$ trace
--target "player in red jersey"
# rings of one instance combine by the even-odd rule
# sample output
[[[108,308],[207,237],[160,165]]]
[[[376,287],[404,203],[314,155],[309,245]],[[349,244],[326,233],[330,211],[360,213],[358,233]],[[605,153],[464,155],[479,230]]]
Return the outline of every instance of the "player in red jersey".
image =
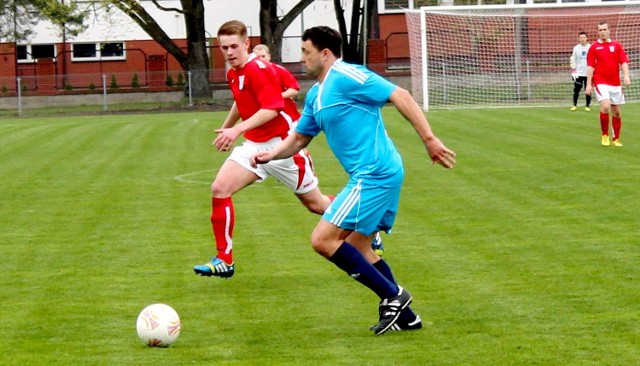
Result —
[[[193,267],[196,274],[229,278],[234,274],[235,268],[232,252],[232,241],[235,216],[231,195],[257,181],[262,181],[271,175],[291,189],[308,210],[317,214],[322,214],[331,201],[330,197],[322,194],[318,187],[318,180],[313,172],[311,159],[304,149],[289,159],[277,161],[254,168],[250,165],[250,157],[259,151],[272,150],[287,136],[294,116],[288,115],[282,95],[281,84],[273,66],[248,51],[250,43],[246,27],[242,22],[234,20],[224,23],[218,31],[219,47],[227,63],[232,67],[228,70],[227,79],[234,98],[234,103],[222,126],[215,131],[218,135],[212,144],[220,151],[228,151],[242,134],[246,140],[242,145],[235,148],[219,170],[211,186],[212,198],[212,208],[211,221],[218,254],[208,263]]]
[[[598,27],[598,40],[590,48],[587,55],[587,86],[585,92],[589,96],[595,87],[596,97],[600,104],[601,145],[621,147],[622,143],[619,140],[621,128],[621,105],[625,103],[620,77],[620,68],[623,72],[623,78],[625,86],[629,86],[631,82],[629,75],[629,59],[621,43],[609,39],[610,31],[607,22],[599,22]],[[611,114],[611,124],[613,129],[612,141],[609,136],[609,114]]]
[[[282,93],[283,98],[287,99],[295,99],[298,94],[300,87],[298,82],[294,75],[282,66],[271,62],[271,56],[269,48],[263,44],[259,44],[253,47],[253,53],[264,60],[272,64],[275,68],[282,85],[283,92]]]
[[[271,63],[271,57],[269,49],[265,44],[259,44],[253,47],[253,52],[255,55],[268,62],[273,66],[281,83],[282,91],[282,96],[285,102],[285,109],[287,113],[292,116],[293,124],[297,123],[300,116],[297,106],[294,100],[298,94],[300,89],[300,85],[294,75],[285,68],[283,66]],[[293,130],[296,126],[291,126]]]

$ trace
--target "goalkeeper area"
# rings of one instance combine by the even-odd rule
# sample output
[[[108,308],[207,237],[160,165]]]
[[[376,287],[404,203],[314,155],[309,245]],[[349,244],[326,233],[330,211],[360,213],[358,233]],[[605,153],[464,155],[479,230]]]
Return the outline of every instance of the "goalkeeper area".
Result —
[[[570,71],[569,61],[573,48],[578,42],[578,33],[587,32],[590,44],[597,41],[597,24],[602,21],[608,22],[612,39],[621,42],[630,59],[631,87],[625,88],[626,102],[636,100],[639,92],[633,84],[639,75],[638,57],[640,53],[640,4],[625,2],[606,2],[602,3],[576,3],[523,5],[447,6],[423,7],[418,10],[408,10],[406,14],[411,56],[411,79],[413,97],[427,110],[431,108],[490,107],[532,105],[570,105],[573,86]]]

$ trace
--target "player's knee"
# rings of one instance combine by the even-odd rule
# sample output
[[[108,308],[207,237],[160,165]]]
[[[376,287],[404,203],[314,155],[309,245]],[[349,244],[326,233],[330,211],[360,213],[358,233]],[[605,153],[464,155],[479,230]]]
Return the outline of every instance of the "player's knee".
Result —
[[[330,243],[326,240],[324,240],[322,236],[314,230],[311,237],[311,245],[314,251],[323,256],[327,258],[331,257]]]
[[[211,184],[210,190],[211,188],[212,197],[229,197],[231,194],[228,189],[221,184],[215,181]]]

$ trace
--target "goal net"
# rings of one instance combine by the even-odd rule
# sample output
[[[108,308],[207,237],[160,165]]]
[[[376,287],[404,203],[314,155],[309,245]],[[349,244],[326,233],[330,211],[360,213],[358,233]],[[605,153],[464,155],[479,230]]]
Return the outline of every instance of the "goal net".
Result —
[[[418,10],[408,10],[406,14],[411,58],[412,91],[415,99],[422,103],[423,108],[476,107],[530,105],[571,105],[573,89],[570,68],[570,58],[580,32],[587,32],[590,44],[597,40],[597,24],[602,21],[608,21],[611,39],[621,42],[629,57],[632,86],[625,89],[626,101],[636,99],[638,92],[632,85],[639,73],[638,58],[640,54],[640,4],[616,2],[599,3],[520,5],[452,6],[423,7]],[[584,101],[583,91],[580,103]]]

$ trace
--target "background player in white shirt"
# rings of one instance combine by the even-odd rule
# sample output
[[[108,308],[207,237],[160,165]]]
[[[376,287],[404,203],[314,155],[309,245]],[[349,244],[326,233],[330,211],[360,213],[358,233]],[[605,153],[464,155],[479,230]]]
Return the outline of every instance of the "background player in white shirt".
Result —
[[[588,51],[590,46],[586,32],[579,32],[579,43],[574,47],[570,59],[571,75],[574,83],[573,98],[573,106],[571,107],[571,111],[577,111],[577,104],[580,92],[583,87],[586,91],[587,75],[587,65],[586,60]],[[591,95],[585,94],[586,100],[585,111],[590,111]]]

